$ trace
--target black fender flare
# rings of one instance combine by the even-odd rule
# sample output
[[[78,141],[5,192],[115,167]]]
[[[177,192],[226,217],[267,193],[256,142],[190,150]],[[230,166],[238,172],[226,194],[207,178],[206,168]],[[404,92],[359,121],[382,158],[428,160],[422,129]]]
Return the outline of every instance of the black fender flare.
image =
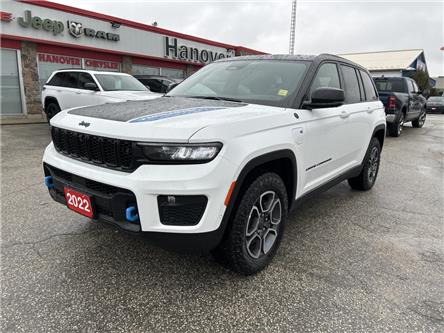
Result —
[[[52,96],[46,96],[44,101],[43,102],[43,108],[46,109],[47,104],[49,104],[51,102],[56,102],[60,109],[60,105],[56,97]]]
[[[289,149],[282,149],[260,155],[251,159],[242,169],[238,176],[233,190],[220,225],[218,229],[223,237],[225,231],[236,204],[238,202],[240,190],[242,189],[245,179],[250,172],[261,165],[276,160],[286,158],[290,160],[294,174],[292,192],[289,197],[293,200],[289,200],[289,211],[293,203],[297,188],[297,178],[298,174],[297,169],[297,163],[295,155],[293,151]]]

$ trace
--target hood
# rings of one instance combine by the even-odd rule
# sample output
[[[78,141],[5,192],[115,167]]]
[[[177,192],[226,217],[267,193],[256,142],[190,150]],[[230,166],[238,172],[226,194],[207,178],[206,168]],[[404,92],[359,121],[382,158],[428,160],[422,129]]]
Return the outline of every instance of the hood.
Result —
[[[277,113],[282,113],[282,108],[251,104],[224,101],[174,97],[161,97],[156,99],[140,101],[132,101],[121,103],[112,103],[78,108],[62,111],[51,120],[51,125],[101,136],[144,141],[175,142],[187,142],[197,132],[203,128],[213,127],[226,128],[225,132],[229,132],[230,124],[240,125],[246,132],[254,119],[268,117],[272,120],[263,123],[270,124]]]
[[[101,96],[110,98],[114,98],[121,101],[127,101],[140,100],[153,99],[161,96],[161,94],[154,93],[149,91],[103,91],[105,92],[101,92]]]

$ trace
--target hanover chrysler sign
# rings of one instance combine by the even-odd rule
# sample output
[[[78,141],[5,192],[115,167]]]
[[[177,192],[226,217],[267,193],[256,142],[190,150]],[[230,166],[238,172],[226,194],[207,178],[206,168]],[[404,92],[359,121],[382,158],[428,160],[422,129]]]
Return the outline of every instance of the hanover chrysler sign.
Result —
[[[188,61],[193,62],[198,62],[206,64],[219,59],[231,57],[233,56],[234,51],[226,48],[226,52],[218,52],[210,50],[205,49],[201,49],[194,47],[183,45],[178,45],[178,39],[166,36],[164,37],[165,47],[165,57],[175,59]]]

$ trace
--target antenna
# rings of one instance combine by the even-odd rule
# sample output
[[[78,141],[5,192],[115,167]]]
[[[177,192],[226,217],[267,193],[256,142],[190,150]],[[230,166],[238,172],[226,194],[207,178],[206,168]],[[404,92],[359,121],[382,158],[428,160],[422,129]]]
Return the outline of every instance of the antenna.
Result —
[[[297,0],[293,0],[292,3],[291,21],[290,32],[289,50],[289,54],[294,54],[295,38],[296,17],[296,7]]]

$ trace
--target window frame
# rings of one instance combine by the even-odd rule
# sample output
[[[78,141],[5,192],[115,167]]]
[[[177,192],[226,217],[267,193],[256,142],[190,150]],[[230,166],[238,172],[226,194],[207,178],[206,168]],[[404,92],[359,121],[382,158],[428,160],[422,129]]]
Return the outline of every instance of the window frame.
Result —
[[[364,93],[365,93],[365,100],[366,102],[370,102],[377,101],[379,98],[379,94],[375,83],[373,79],[370,75],[369,73],[362,69],[358,69],[358,71],[362,81]],[[365,88],[364,80],[364,76],[368,76],[367,77],[370,81],[370,83],[372,86],[373,91],[375,95],[375,99],[369,99],[368,95],[367,97],[367,92]]]
[[[322,62],[318,65],[314,74],[313,74],[310,82],[307,89],[304,100],[311,100],[311,90],[318,73],[322,66],[326,64],[332,64],[336,66],[338,77],[340,89],[344,90],[343,89],[343,82],[341,74],[339,70],[338,62],[337,62],[329,60]]]
[[[412,80],[410,79],[405,80],[407,81],[407,88],[408,88],[407,90],[409,94],[414,93],[415,93],[415,87]],[[410,89],[413,88],[412,92]],[[410,87],[411,84],[411,88]]]
[[[356,67],[347,63],[341,63],[339,64],[340,70],[340,72],[343,79],[344,85],[344,87],[342,88],[344,91],[345,100],[343,105],[348,105],[360,103],[366,102],[362,100],[362,91],[361,91],[359,82],[360,76],[358,75]],[[359,99],[359,101],[355,102],[351,102],[347,101],[347,93],[346,82],[343,70],[342,71],[342,67],[347,67],[351,68],[354,72],[357,80],[358,81]]]
[[[78,71],[78,81],[77,79],[78,85],[78,89],[85,90],[90,90],[80,86],[80,75],[84,74],[90,77],[92,82],[96,84],[99,88],[100,90],[100,87],[94,77],[91,73],[85,72],[80,71],[79,73]]]

